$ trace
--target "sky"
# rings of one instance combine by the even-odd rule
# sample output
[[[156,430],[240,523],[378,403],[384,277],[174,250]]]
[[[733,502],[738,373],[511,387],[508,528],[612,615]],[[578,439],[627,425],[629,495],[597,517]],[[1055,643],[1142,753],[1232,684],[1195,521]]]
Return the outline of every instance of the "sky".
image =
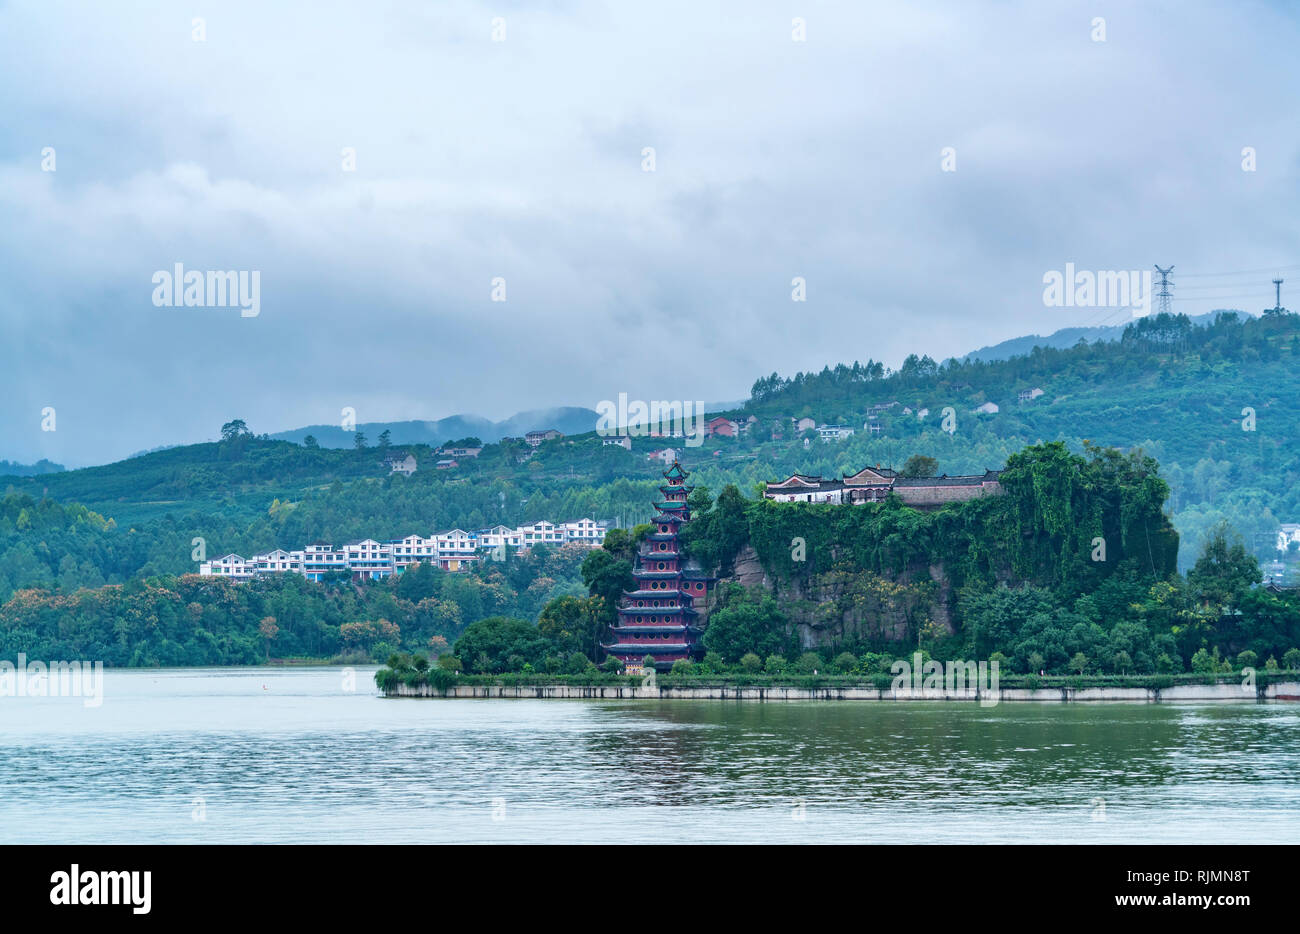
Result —
[[[77,3],[0,1],[0,459],[102,464],[154,446],[210,440],[235,416],[259,433],[337,421],[346,406],[364,423],[473,413],[499,419],[520,410],[618,399],[728,400],[745,398],[755,378],[871,358],[896,367],[909,352],[943,358],[1025,334],[1132,319],[1124,306],[1048,307],[1043,278],[1051,270],[1143,270],[1175,264],[1175,311],[1271,307],[1274,276],[1300,281],[1297,91],[1298,12],[1284,4],[1112,3],[585,3]],[[258,309],[156,305],[156,272],[184,269],[257,274]]]

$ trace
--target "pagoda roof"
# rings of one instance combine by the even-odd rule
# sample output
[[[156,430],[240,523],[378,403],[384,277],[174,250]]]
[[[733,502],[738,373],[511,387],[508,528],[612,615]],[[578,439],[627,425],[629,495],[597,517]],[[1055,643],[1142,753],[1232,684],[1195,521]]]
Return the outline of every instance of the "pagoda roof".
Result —
[[[635,607],[625,606],[618,608],[618,614],[641,615],[675,615],[683,612],[693,614],[697,612],[691,607],[680,606],[662,607]]]
[[[671,466],[662,474],[665,478],[677,480],[684,480],[689,474],[675,459]]]
[[[613,628],[616,633],[627,632],[637,632],[641,633],[660,632],[686,632],[689,627],[682,624],[670,624],[668,625],[620,625]]]
[[[656,590],[644,590],[624,591],[622,596],[636,598],[657,598],[661,599],[669,597],[676,599],[685,599],[693,601],[695,595],[678,590],[654,589]]]
[[[661,510],[682,510],[686,509],[688,504],[683,501],[667,501],[663,502],[654,502],[654,507]]]
[[[692,647],[687,643],[657,643],[647,642],[645,643],[618,643],[601,646],[609,652],[623,653],[660,654],[670,652],[688,652]]]
[[[666,514],[654,517],[652,521],[659,522],[672,522],[681,523],[687,521],[685,518],[674,513],[668,513]]]

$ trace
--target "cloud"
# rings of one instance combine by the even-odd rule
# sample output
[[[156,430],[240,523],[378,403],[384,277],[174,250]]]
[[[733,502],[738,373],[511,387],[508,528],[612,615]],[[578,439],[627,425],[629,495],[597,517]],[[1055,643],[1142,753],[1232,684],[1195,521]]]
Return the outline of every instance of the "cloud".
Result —
[[[332,419],[348,404],[366,421],[476,413],[499,419],[519,409],[617,397],[740,398],[756,376],[872,357],[895,365],[911,351],[944,357],[1021,334],[1086,323],[1098,315],[1042,307],[1041,276],[1049,268],[1143,268],[1175,261],[1186,272],[1252,269],[1293,259],[1297,128],[1286,118],[1297,24],[1285,7],[1137,9],[1129,5],[945,4],[882,11],[862,4],[747,4],[742,13],[674,2],[647,8],[571,2],[544,10],[474,3],[349,5],[228,3],[206,13],[206,42],[192,41],[191,14],[140,4],[100,9],[54,3],[0,6],[0,392],[0,457],[95,463],[154,445],[211,438],[230,416],[268,432]],[[235,309],[153,307],[151,275],[180,261],[189,269],[260,269],[263,313],[244,320]],[[1183,308],[1205,312],[1217,299],[1188,288]],[[793,276],[808,279],[808,303],[789,301]],[[58,432],[40,432],[40,409],[57,407]],[[1241,147],[1258,149],[1259,171],[1241,172]],[[1248,308],[1269,277],[1239,283]],[[807,42],[791,42],[791,15],[807,20]],[[957,172],[939,171],[943,147],[956,148]],[[491,281],[506,278],[508,302],[490,302]],[[1107,16],[1107,42],[1090,40],[1091,21]],[[41,172],[41,150],[56,148],[57,172]],[[505,16],[506,41],[491,41],[492,17]],[[656,172],[642,172],[643,148],[655,148]],[[356,150],[356,172],[342,171],[344,148]]]

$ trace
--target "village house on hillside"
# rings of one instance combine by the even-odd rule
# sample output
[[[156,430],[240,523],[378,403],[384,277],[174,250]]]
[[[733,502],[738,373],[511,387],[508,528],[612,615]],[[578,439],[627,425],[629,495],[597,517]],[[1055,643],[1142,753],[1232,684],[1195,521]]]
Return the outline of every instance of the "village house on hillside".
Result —
[[[822,440],[826,442],[836,442],[841,441],[855,434],[855,430],[851,427],[840,425],[823,425],[818,427],[818,432]]]
[[[435,453],[446,458],[474,458],[478,457],[482,450],[482,446],[471,447],[469,446],[444,446]]]
[[[741,429],[739,423],[733,420],[719,416],[707,422],[705,427],[706,435],[716,437],[736,437]]]
[[[1018,400],[1020,403],[1031,401],[1044,394],[1044,390],[1035,386],[1034,388],[1020,391],[1018,395]]]
[[[401,473],[407,476],[413,475],[417,468],[417,462],[413,455],[403,452],[399,452],[389,456],[385,460],[385,464],[390,467],[390,474],[395,473]]]
[[[338,546],[322,541],[312,542],[301,550],[289,551],[278,549],[246,560],[235,553],[200,564],[199,574],[237,580],[249,580],[268,573],[297,573],[319,583],[328,574],[346,572],[355,580],[376,580],[400,573],[418,564],[427,564],[448,571],[465,571],[489,554],[498,561],[504,559],[508,547],[524,552],[537,545],[561,546],[576,545],[593,548],[601,545],[610,526],[608,522],[585,518],[558,524],[542,520],[511,529],[501,525],[475,532],[455,529],[425,537],[417,534],[386,541],[363,539]]]
[[[536,430],[527,432],[524,437],[525,442],[531,447],[536,448],[545,441],[563,437],[562,433],[555,429],[546,429],[544,430]]]
[[[1000,471],[987,470],[981,475],[949,477],[904,478],[891,469],[875,466],[837,479],[811,475],[794,474],[782,481],[767,483],[763,497],[779,502],[828,503],[850,505],[883,502],[890,493],[898,495],[904,503],[917,508],[930,508],[983,496],[1000,494],[1002,490],[999,480]]]

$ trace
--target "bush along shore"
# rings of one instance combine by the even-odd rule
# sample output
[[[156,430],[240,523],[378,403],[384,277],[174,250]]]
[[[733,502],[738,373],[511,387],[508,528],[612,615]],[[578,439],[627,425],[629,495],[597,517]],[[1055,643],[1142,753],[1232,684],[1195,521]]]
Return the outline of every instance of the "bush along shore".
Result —
[[[423,656],[395,655],[375,675],[376,684],[387,697],[664,697],[696,698],[709,696],[762,699],[838,696],[874,699],[973,699],[995,695],[1008,699],[1069,699],[1080,694],[1099,693],[1095,699],[1142,700],[1136,692],[1146,692],[1150,699],[1300,699],[1300,670],[1247,670],[1235,673],[1211,672],[1136,675],[1080,674],[1067,676],[1011,674],[980,684],[975,682],[927,681],[883,672],[860,673],[708,671],[704,666],[675,666],[675,670],[650,676],[625,674],[611,666],[603,671],[593,666],[571,675],[524,672],[474,675],[431,664]]]

